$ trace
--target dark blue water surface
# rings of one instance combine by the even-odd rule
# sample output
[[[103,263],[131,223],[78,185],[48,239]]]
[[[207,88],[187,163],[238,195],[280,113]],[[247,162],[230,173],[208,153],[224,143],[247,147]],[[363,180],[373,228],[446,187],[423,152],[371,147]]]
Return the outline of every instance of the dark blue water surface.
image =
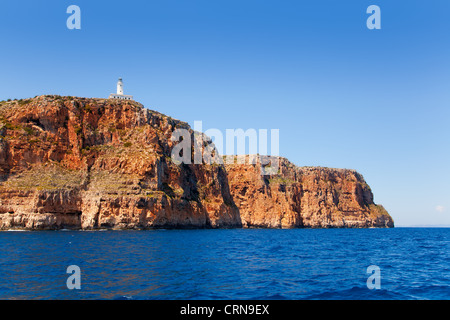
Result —
[[[0,299],[450,299],[450,229],[440,228],[396,228],[392,229],[308,229],[274,230],[264,229],[117,231],[96,231],[0,232]],[[81,270],[81,290],[68,290],[66,284],[67,276],[66,270],[69,265],[78,265]],[[368,290],[366,283],[368,278],[367,267],[371,265],[378,265],[381,270],[381,289]]]

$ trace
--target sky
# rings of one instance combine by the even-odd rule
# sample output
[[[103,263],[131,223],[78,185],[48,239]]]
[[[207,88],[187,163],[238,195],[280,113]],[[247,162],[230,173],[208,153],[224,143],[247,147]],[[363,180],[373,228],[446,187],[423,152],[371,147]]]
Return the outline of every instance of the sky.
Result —
[[[374,201],[386,208],[398,226],[433,225],[450,225],[450,111],[450,2],[446,0],[414,1],[349,0],[345,1],[231,0],[88,1],[84,0],[2,0],[0,12],[0,100],[25,98],[48,94],[88,97],[105,97],[115,92],[117,79],[123,77],[125,94],[130,94],[146,107],[187,122],[203,121],[203,129],[279,129],[281,155],[297,165],[355,169],[362,174],[374,193]],[[370,15],[365,12],[371,4],[381,8],[381,29],[369,30],[365,24]],[[71,4],[81,8],[81,29],[68,30],[66,22],[70,15],[66,11]]]

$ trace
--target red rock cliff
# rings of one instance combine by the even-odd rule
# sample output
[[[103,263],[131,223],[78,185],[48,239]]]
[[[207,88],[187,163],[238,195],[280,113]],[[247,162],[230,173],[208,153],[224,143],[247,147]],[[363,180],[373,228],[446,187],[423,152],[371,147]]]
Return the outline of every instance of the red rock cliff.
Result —
[[[258,165],[234,165],[174,164],[171,159],[172,142],[170,137],[176,128],[185,128],[194,134],[187,124],[142,107],[139,103],[127,101],[50,96],[42,96],[31,99],[0,103],[0,229],[22,228],[37,229],[79,228],[86,229],[109,228],[152,228],[287,227],[393,227],[393,221],[383,208],[374,204],[371,191],[360,175],[354,171],[318,168],[297,168],[283,158],[279,175],[271,177],[259,175]]]
[[[239,208],[242,222],[244,227],[282,228],[301,227],[319,228],[340,227],[394,227],[393,220],[382,206],[374,204],[372,191],[360,174],[353,170],[324,168],[318,167],[297,167],[284,158],[280,158],[278,174],[261,176],[261,165],[259,161],[255,165],[241,164],[232,164],[226,165],[232,195],[236,204]],[[247,159],[246,163],[250,163]]]

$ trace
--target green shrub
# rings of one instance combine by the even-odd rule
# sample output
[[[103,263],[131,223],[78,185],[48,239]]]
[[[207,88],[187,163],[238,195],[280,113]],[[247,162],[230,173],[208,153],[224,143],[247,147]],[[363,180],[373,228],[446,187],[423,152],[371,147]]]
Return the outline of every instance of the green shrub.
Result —
[[[32,128],[27,127],[23,127],[23,129],[28,135],[32,135],[34,132]]]

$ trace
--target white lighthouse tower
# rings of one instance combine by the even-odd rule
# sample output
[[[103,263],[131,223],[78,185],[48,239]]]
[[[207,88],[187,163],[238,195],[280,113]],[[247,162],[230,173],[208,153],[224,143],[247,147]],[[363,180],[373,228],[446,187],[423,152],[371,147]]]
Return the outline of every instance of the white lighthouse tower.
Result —
[[[119,95],[123,95],[123,85],[122,78],[119,78],[117,85],[117,94]]]
[[[133,100],[133,96],[129,95],[124,95],[123,92],[123,83],[122,78],[119,78],[117,84],[117,93],[115,94],[111,94],[109,95],[109,99],[113,99],[128,100]]]

